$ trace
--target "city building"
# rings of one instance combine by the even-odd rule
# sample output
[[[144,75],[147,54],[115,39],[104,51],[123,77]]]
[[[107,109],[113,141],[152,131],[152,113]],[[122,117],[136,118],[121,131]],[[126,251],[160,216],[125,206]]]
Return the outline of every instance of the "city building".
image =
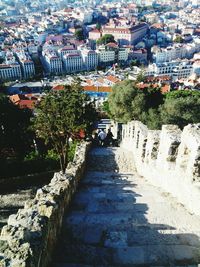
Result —
[[[47,73],[54,74],[61,74],[63,71],[62,61],[60,57],[59,57],[55,51],[45,50],[47,51],[43,52],[43,64],[45,69]]]
[[[147,64],[147,50],[145,49],[137,49],[139,50],[134,50],[131,54],[131,58],[136,60],[143,64]]]
[[[6,64],[0,64],[0,80],[5,81],[20,79],[22,79],[22,75],[21,70],[19,63],[15,62],[16,63]]]
[[[194,53],[199,52],[200,52],[200,40],[199,38],[195,40],[197,41],[190,44],[174,44],[173,46],[169,46],[165,48],[162,48],[155,46],[152,48],[153,58],[154,62],[157,63],[169,62],[173,60],[180,59],[188,58],[188,59],[192,58]]]
[[[68,45],[62,48],[58,49],[58,53],[61,58],[63,58],[64,55],[68,54],[72,54],[77,53],[77,51],[74,46],[75,45]]]
[[[145,35],[147,32],[148,28],[148,24],[144,23],[132,26],[130,25],[119,25],[113,20],[111,20],[110,23],[102,27],[102,33],[103,37],[105,34],[112,34],[114,37],[115,41],[116,41],[121,45],[130,45],[138,43]]]
[[[110,50],[106,48],[107,47],[103,45],[98,47],[97,52],[98,56],[99,64],[106,65],[110,65],[114,63],[115,61],[115,52],[114,50]]]
[[[97,55],[96,51],[87,49],[83,49],[81,52],[82,54],[83,62],[85,69],[85,70],[90,71],[88,70],[93,70],[97,69],[98,63],[98,53]]]
[[[63,56],[64,70],[67,73],[72,73],[80,71],[82,71],[84,70],[84,66],[82,57],[80,52],[79,51],[73,54],[71,53],[66,54]]]
[[[5,81],[22,79],[22,72],[20,66],[20,65],[17,61],[13,53],[11,52],[7,52],[5,58],[4,62],[1,64],[0,65],[0,80]]]
[[[101,31],[98,30],[98,29],[94,29],[90,31],[89,34],[89,39],[92,40],[97,40],[102,36]]]
[[[17,50],[15,53],[19,61],[22,71],[23,78],[25,79],[29,78],[34,77],[35,73],[35,67],[33,62],[31,58],[28,53],[23,50]]]
[[[178,61],[174,61],[168,62],[149,65],[149,66],[146,70],[145,75],[148,76],[170,76],[174,82],[175,81],[181,79],[185,79],[192,75],[193,71],[193,62],[189,60],[176,60]]]

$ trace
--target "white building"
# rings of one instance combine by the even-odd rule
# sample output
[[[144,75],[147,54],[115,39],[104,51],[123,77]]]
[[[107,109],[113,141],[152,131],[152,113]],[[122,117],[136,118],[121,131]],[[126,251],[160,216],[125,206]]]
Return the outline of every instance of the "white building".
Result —
[[[153,58],[155,63],[160,63],[169,62],[173,60],[187,58],[189,59],[192,58],[194,53],[199,52],[200,52],[200,40],[196,39],[192,44],[175,44],[172,46],[165,48],[152,47],[154,48],[152,50],[153,54]]]
[[[35,67],[33,62],[30,56],[23,50],[19,50],[15,52],[20,64],[22,70],[23,78],[27,79],[28,78],[33,77],[35,74]]]
[[[45,50],[47,51],[43,52],[43,63],[45,68],[48,73],[55,74],[59,74],[63,72],[62,60],[61,59],[57,54],[55,51]]]
[[[93,70],[97,69],[98,63],[98,53],[97,55],[96,51],[87,49],[84,49],[80,52],[82,53],[83,63],[85,67],[85,68],[88,72],[88,70]]]
[[[16,60],[12,52],[7,52],[6,55],[5,62],[2,64],[0,64],[0,79],[4,81],[16,80],[17,79],[22,79],[22,74],[21,70],[20,65]]]
[[[68,45],[62,48],[58,49],[58,53],[61,58],[63,58],[64,55],[69,54],[74,54],[79,52],[73,47],[75,46],[72,45]]]
[[[115,51],[111,50],[107,50],[105,46],[99,46],[99,49],[98,47],[97,51],[99,62],[100,64],[104,64],[109,65],[110,63],[114,63],[115,61]]]
[[[82,57],[80,53],[73,53],[75,54],[70,53],[69,54],[65,54],[63,57],[64,68],[67,73],[72,73],[84,70],[84,66]]]
[[[130,49],[131,48],[119,48],[118,53],[118,61],[123,61],[123,62],[128,60]]]
[[[75,9],[77,10],[73,10],[72,15],[72,17],[79,20],[83,23],[87,23],[85,24],[89,23],[88,24],[92,22],[93,18],[93,10],[87,9],[89,10],[84,9],[86,10],[82,9]]]
[[[184,79],[189,77],[193,72],[193,62],[188,60],[176,60],[178,61],[173,61],[166,63],[167,62],[163,63],[149,65],[149,66],[146,71],[145,75],[148,76],[170,76],[175,81],[179,79]]]
[[[199,77],[200,75],[200,60],[196,60],[193,65],[193,69],[194,73],[198,75]]]

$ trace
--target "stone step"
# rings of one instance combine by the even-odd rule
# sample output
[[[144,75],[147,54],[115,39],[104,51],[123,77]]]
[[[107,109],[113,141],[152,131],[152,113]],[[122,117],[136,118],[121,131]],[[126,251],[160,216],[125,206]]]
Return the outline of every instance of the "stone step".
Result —
[[[134,191],[134,187],[128,186],[119,187],[115,186],[111,187],[109,185],[109,189],[107,186],[98,187],[94,186],[96,187],[90,187],[80,188],[79,193],[75,195],[73,204],[82,203],[88,203],[94,201],[96,201],[103,202],[104,200],[110,202],[110,203],[114,201],[117,202],[122,203],[130,203],[128,202],[137,203],[146,203],[146,201],[150,202],[161,203],[165,203],[166,201],[164,197],[156,192],[150,191],[152,190],[147,190],[146,194],[142,194],[138,193],[139,189],[135,190]],[[144,193],[145,189],[143,189]],[[126,207],[125,205],[124,208]]]
[[[81,244],[79,243],[87,244],[115,247],[119,247],[139,245],[148,245],[152,244],[157,245],[161,244],[176,245],[184,245],[199,246],[199,238],[196,234],[191,232],[187,234],[179,229],[174,228],[170,226],[162,224],[155,224],[132,222],[123,222],[116,224],[107,224],[91,223],[67,224],[63,227],[63,231],[62,236],[66,243]]]
[[[61,263],[54,263],[49,267],[94,267],[94,265],[77,264],[75,263],[63,263],[59,262]],[[197,264],[195,265],[175,265],[172,267],[199,267],[199,265]],[[166,267],[166,264],[165,266],[163,265],[161,266],[151,265],[147,267]],[[106,266],[100,265],[95,265],[95,267],[104,267]],[[106,267],[115,267],[110,265],[108,266]]]
[[[191,265],[190,267],[197,267],[197,263],[200,262],[200,231],[199,227],[200,217],[191,214],[173,198],[159,188],[149,184],[146,180],[136,173],[134,168],[125,168],[133,161],[128,161],[124,152],[120,155],[120,149],[95,149],[90,153],[89,162],[90,166],[80,184],[78,193],[74,196],[70,209],[64,217],[61,238],[54,257],[55,267],[132,267],[140,266],[145,267],[162,267],[166,266],[177,267],[181,267]],[[120,162],[121,167],[118,170],[114,167]]]
[[[93,267],[93,265],[78,264],[74,263],[53,263],[51,267]],[[101,266],[96,266],[99,267]]]
[[[194,264],[200,262],[199,248],[186,245],[165,245],[161,244],[157,245],[136,246],[126,247],[112,248],[98,247],[90,245],[79,244],[79,245],[74,244],[63,248],[62,253],[60,250],[60,260],[63,262],[73,262],[79,264],[80,262],[87,265],[87,264],[95,266],[99,265],[108,266],[148,266],[153,265],[170,266],[181,265]]]
[[[116,227],[109,227],[101,225],[95,225],[90,227],[86,226],[82,226],[77,229],[77,226],[67,227],[63,230],[62,236],[66,238],[64,243],[89,244],[99,246],[99,245],[107,247],[125,247],[137,245],[157,245],[161,244],[168,245],[189,245],[199,247],[199,238],[193,233],[187,234],[183,233],[178,230],[168,228],[163,225],[160,225],[160,229],[157,229],[158,225],[154,227],[147,225],[136,225],[131,227],[127,227],[116,229]]]
[[[99,225],[104,225],[113,226],[121,224],[144,225],[158,225],[158,229],[162,224],[170,227],[178,229],[182,229],[186,232],[187,231],[191,232],[193,230],[188,227],[187,229],[187,222],[190,223],[193,218],[186,215],[185,216],[185,221],[182,219],[178,220],[179,216],[183,216],[185,214],[181,209],[180,211],[172,210],[171,215],[173,215],[172,222],[175,224],[167,223],[169,219],[165,213],[169,210],[166,203],[166,209],[164,208],[164,204],[160,206],[161,210],[163,207],[163,212],[160,216],[160,218],[155,216],[155,218],[153,217],[148,220],[147,216],[153,215],[149,211],[145,213],[147,209],[146,204],[140,205],[142,204],[134,204],[133,211],[134,212],[130,212],[125,209],[123,210],[113,210],[105,212],[101,210],[95,210],[95,204],[93,208],[91,204],[91,212],[77,211],[73,211],[68,214],[64,219],[64,225],[68,224],[69,225],[75,225],[82,224],[89,226],[94,224]],[[194,224],[195,228],[194,229],[199,235],[199,229],[195,229],[199,225],[195,225],[198,221],[194,217]],[[155,208],[157,207],[155,204]],[[166,220],[162,219],[165,218]],[[190,222],[189,220],[190,217]]]
[[[124,173],[118,172],[110,172],[92,171],[88,171],[81,183],[93,182],[97,181],[101,182],[101,180],[108,179],[115,180],[122,179],[131,180],[139,176],[138,175],[137,173],[132,173],[126,172],[128,173],[122,172]]]

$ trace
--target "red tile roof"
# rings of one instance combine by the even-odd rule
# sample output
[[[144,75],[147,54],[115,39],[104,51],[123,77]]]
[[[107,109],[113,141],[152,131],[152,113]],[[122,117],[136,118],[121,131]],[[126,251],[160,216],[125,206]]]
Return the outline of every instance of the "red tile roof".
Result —
[[[64,85],[57,85],[52,88],[54,90],[63,90],[64,89]]]
[[[120,78],[119,80],[117,77],[109,75],[110,76],[108,76],[104,78],[114,83],[116,83],[120,82]]]
[[[170,91],[170,85],[165,84],[165,85],[161,87],[161,91],[162,93],[166,93]]]
[[[112,92],[112,88],[110,87],[102,86],[96,87],[98,86],[84,86],[83,89],[84,91],[99,92]]]

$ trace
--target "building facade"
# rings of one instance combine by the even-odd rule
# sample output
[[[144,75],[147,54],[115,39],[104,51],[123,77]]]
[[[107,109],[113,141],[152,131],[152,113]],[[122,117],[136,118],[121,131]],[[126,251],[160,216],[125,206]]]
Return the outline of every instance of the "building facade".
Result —
[[[84,66],[87,71],[92,70],[93,70],[97,69],[98,63],[99,62],[98,59],[98,55],[95,50],[84,49],[82,52],[81,50],[83,61]]]
[[[109,50],[105,48],[107,47],[103,46],[99,46],[99,48],[97,50],[99,64],[105,65],[109,65],[115,62],[115,51],[113,50]]]
[[[35,67],[33,62],[31,58],[28,53],[23,50],[19,50],[15,52],[16,55],[19,61],[22,71],[23,78],[25,79],[29,78],[34,77],[35,73]]]
[[[80,71],[82,71],[84,70],[84,66],[82,57],[80,53],[73,53],[75,54],[70,53],[68,54],[66,54],[63,56],[64,70],[66,73],[72,73]]]
[[[128,27],[122,26],[117,26],[114,24],[105,25],[102,29],[102,33],[103,37],[105,34],[112,34],[114,37],[115,41],[116,41],[121,45],[132,45],[137,43],[144,37],[147,32],[148,28],[148,24],[144,23],[142,23],[137,25],[130,27],[132,26],[126,26]]]
[[[48,51],[43,52],[43,64],[46,71],[47,72],[51,74],[61,74],[63,71],[62,61],[60,57],[59,57],[55,51],[50,51],[46,50]]]
[[[194,70],[193,69],[193,62],[188,60],[182,60],[184,61],[179,60],[177,61],[173,61],[166,63],[153,64],[148,67],[145,74],[147,76],[169,76],[173,79],[172,80],[176,81],[180,79],[185,79],[192,75]]]
[[[15,79],[19,80],[22,79],[22,74],[21,69],[19,63],[14,63],[12,64],[0,64],[0,80],[4,81],[17,80]]]
[[[13,53],[14,52],[8,51],[5,55],[5,59],[3,63],[4,64],[0,64],[0,79],[3,81],[16,80],[21,80],[22,78],[22,73],[20,65],[17,61]]]

